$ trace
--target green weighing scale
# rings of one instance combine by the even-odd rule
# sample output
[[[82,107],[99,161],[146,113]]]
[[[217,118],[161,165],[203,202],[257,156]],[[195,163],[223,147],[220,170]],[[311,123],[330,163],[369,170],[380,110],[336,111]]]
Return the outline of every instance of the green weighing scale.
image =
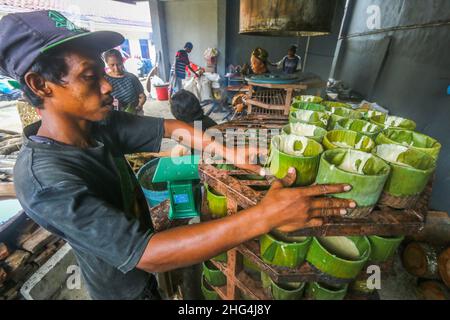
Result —
[[[152,182],[157,183],[166,182],[169,195],[170,205],[169,216],[169,220],[191,218],[200,216],[198,207],[195,201],[196,195],[199,189],[194,186],[194,180],[199,180],[198,167],[200,156],[196,155],[188,155],[190,156],[176,157],[164,157],[160,159],[153,178]]]

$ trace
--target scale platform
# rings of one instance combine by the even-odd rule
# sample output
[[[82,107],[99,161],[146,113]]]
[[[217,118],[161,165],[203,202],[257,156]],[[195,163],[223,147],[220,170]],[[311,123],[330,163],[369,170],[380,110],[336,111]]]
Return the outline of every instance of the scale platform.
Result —
[[[198,188],[194,185],[194,181],[199,180],[198,166],[200,161],[200,156],[196,155],[188,155],[190,156],[176,157],[169,157],[161,158],[156,169],[152,182],[157,183],[166,182],[168,188],[170,204],[169,219],[182,219],[200,216],[199,207],[196,203],[195,199]]]

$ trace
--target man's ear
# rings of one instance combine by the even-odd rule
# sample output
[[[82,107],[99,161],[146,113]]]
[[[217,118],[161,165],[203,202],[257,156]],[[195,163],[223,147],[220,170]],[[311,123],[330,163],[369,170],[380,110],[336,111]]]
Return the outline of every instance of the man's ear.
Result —
[[[48,97],[52,96],[52,91],[50,87],[48,86],[48,82],[40,75],[34,72],[29,72],[24,76],[24,80],[27,85],[32,91],[37,96],[42,99]]]

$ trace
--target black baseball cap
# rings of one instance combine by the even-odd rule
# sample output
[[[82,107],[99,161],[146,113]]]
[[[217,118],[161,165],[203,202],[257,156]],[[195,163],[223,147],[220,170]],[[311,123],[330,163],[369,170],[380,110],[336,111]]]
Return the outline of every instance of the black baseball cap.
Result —
[[[75,45],[79,47],[84,47],[102,52],[117,46],[123,43],[124,38],[120,33],[109,31],[103,31],[91,32],[85,29],[78,27],[59,12],[51,10],[8,14],[0,20],[0,71],[5,75],[19,81],[30,68],[36,59],[41,55],[63,45]]]

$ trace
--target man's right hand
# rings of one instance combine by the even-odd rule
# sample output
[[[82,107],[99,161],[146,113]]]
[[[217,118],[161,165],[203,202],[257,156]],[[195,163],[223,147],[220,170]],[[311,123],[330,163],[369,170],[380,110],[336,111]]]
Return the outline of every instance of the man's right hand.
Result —
[[[261,209],[264,217],[267,217],[271,228],[283,232],[291,232],[306,227],[316,227],[323,224],[322,218],[329,216],[341,216],[347,213],[347,208],[355,208],[356,204],[353,200],[325,197],[328,194],[347,192],[351,190],[351,186],[346,184],[320,185],[316,185],[298,188],[286,188],[295,182],[296,178],[296,172],[294,168],[290,168],[288,173],[285,178],[273,182],[271,188],[263,199],[258,205]]]

